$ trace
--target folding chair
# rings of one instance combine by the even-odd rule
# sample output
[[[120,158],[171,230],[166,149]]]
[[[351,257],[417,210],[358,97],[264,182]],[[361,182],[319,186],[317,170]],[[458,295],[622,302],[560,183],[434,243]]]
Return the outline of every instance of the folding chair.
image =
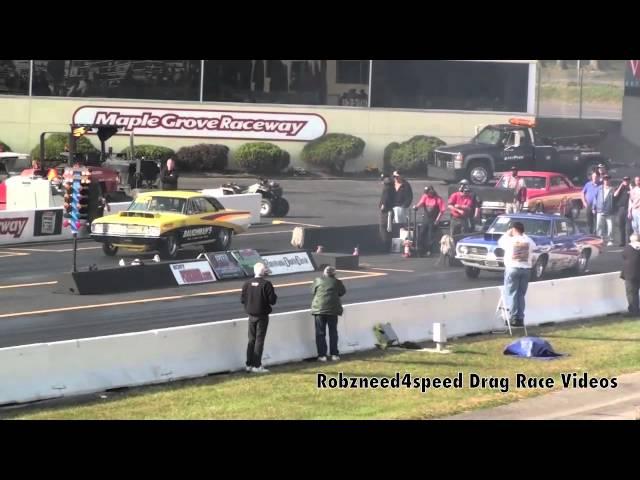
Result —
[[[523,325],[520,327],[512,327],[510,321],[510,313],[504,301],[503,293],[501,288],[500,298],[496,310],[496,314],[506,325],[508,329],[510,336],[513,336],[512,328],[520,328],[524,329],[525,336],[528,336],[526,325],[523,320]]]

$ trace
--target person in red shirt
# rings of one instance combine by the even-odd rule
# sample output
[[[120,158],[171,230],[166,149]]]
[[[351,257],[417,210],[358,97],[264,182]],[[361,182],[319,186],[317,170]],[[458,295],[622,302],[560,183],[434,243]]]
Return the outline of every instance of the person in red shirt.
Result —
[[[423,215],[422,228],[420,239],[421,253],[430,256],[432,252],[435,241],[435,234],[438,223],[446,210],[443,199],[438,195],[432,185],[424,188],[424,193],[418,202],[413,208],[415,210],[424,209]]]
[[[450,231],[450,235],[453,236],[459,233],[469,233],[471,230],[470,223],[470,219],[474,212],[473,205],[474,203],[470,188],[466,185],[458,192],[454,192],[449,198],[448,204],[451,215]]]

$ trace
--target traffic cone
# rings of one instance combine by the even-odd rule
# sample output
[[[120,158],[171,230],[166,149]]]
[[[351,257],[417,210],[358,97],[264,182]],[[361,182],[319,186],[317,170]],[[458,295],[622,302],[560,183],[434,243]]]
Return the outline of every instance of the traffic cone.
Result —
[[[319,245],[318,244],[317,249],[315,253],[323,253],[323,246]]]
[[[359,256],[359,248],[357,245],[354,249],[354,250],[352,255],[355,256]]]

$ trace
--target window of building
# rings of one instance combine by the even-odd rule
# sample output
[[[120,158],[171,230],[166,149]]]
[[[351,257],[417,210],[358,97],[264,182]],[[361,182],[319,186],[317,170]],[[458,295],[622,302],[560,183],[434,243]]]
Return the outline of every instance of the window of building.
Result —
[[[461,61],[387,60],[374,60],[372,70],[372,90],[371,107],[458,110],[514,112],[527,112],[529,74],[529,63],[516,63]]]
[[[0,60],[0,94],[13,95],[29,95],[29,84],[30,64],[30,60]]]
[[[369,72],[370,60],[336,60],[336,83],[343,84],[353,84],[368,85],[369,81]]]
[[[203,101],[313,105],[325,105],[327,101],[327,60],[205,60],[203,91]]]
[[[201,60],[34,60],[32,95],[39,96],[87,97],[174,100],[199,100]]]

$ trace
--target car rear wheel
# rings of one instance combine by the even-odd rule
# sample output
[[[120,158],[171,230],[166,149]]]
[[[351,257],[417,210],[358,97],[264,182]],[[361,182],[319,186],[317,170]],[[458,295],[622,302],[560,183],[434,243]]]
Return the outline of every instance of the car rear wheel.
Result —
[[[543,276],[546,269],[547,260],[545,256],[538,258],[531,271],[531,281],[536,281],[540,280]]]
[[[273,211],[273,206],[271,201],[263,198],[261,201],[260,215],[264,217],[268,217],[272,215]]]
[[[223,251],[228,249],[231,243],[232,236],[233,232],[231,229],[221,228],[218,231],[216,241],[211,245],[215,247],[218,251]]]
[[[175,236],[169,235],[161,244],[159,250],[159,254],[162,260],[172,260],[176,258],[179,248],[178,243]]]
[[[102,245],[102,249],[104,254],[111,257],[116,255],[117,251],[118,251],[118,247],[113,246],[111,243],[103,243]]]
[[[580,275],[584,274],[587,272],[590,256],[590,251],[583,251],[578,258],[575,268],[575,272]]]
[[[476,279],[478,278],[480,273],[480,269],[476,267],[465,266],[465,273],[468,279]]]

